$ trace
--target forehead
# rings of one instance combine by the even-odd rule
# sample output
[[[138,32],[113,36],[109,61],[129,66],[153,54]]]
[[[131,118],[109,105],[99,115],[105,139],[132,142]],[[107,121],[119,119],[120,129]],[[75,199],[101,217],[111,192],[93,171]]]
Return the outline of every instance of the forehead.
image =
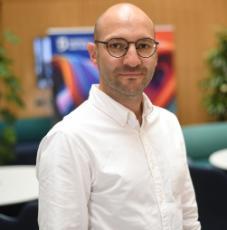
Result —
[[[154,27],[152,22],[147,15],[142,12],[137,12],[130,10],[125,9],[117,12],[114,12],[104,15],[99,22],[99,39],[109,39],[115,37],[119,37],[124,38],[128,40],[132,40],[137,39],[144,37],[154,37]]]
[[[154,37],[154,33],[152,32],[152,28],[144,26],[144,24],[139,25],[138,23],[133,24],[125,23],[126,24],[120,23],[113,23],[112,25],[106,26],[101,30],[100,35],[102,38],[103,39],[108,39],[116,37],[124,38],[128,40],[132,40],[147,37]]]

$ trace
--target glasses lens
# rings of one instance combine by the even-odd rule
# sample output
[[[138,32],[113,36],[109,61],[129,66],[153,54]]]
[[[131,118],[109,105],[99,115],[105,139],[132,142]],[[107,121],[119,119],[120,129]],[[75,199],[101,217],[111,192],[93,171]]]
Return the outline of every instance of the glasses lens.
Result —
[[[114,57],[121,57],[125,55],[127,51],[128,47],[128,44],[126,40],[118,38],[114,38],[114,39],[109,40],[107,44],[107,48],[110,55]]]
[[[148,38],[143,38],[145,39],[141,39],[136,42],[136,47],[138,55],[142,57],[149,57],[153,55],[155,53],[157,46],[156,42],[152,39]]]

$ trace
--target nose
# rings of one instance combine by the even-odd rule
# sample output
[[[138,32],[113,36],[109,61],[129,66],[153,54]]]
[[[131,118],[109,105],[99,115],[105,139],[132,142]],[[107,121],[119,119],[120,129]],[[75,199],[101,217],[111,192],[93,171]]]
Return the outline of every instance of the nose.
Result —
[[[135,67],[141,64],[141,60],[137,53],[136,48],[134,44],[130,44],[126,54],[124,57],[123,62],[124,65],[129,65],[127,66]]]

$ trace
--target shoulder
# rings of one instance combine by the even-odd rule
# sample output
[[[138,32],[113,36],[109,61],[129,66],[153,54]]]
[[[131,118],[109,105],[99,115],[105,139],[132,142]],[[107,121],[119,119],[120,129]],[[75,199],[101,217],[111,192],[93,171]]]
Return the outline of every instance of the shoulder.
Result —
[[[150,124],[160,129],[161,129],[165,132],[172,133],[174,132],[175,134],[177,133],[181,135],[181,126],[177,117],[174,113],[169,111],[169,110],[156,106],[154,106],[153,115],[151,115],[151,121],[154,121]]]
[[[175,122],[178,123],[179,123],[178,120],[177,115],[172,112],[164,108],[156,106],[154,106],[154,109],[158,115],[161,120],[169,122],[167,121],[171,121],[175,123]]]
[[[64,159],[70,161],[76,157],[88,158],[84,153],[85,152],[81,136],[83,136],[82,132],[83,132],[84,128],[82,123],[86,120],[83,114],[86,109],[87,109],[85,104],[80,108],[76,109],[72,112],[66,116],[60,121],[53,126],[45,136],[44,136],[39,145],[37,157],[37,163],[39,163],[41,159],[46,159],[43,161],[51,164],[55,162],[59,162]]]
[[[96,113],[94,112],[95,108],[91,107],[93,106],[89,104],[88,101],[86,101],[83,103],[78,107],[70,113],[63,118],[62,120],[57,122],[49,131],[46,136],[48,137],[53,135],[57,133],[61,133],[68,136],[73,135],[77,134],[75,133],[80,133],[84,128],[84,127],[91,117],[91,113],[92,114]]]

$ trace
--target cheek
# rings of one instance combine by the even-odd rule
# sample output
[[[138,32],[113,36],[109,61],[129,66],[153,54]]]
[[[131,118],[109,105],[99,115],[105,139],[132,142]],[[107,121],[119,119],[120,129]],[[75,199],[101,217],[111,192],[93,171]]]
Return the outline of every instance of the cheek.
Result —
[[[156,55],[154,56],[153,56],[149,58],[145,58],[143,59],[143,63],[146,65],[152,66],[156,66],[157,64],[157,55]]]
[[[120,66],[121,66],[121,64],[120,59],[118,59],[105,55],[101,55],[103,56],[99,56],[98,61],[98,66],[100,73],[106,74],[107,73],[111,74],[110,73],[114,72],[114,70]]]
[[[149,58],[143,61],[143,63],[144,67],[148,68],[146,69],[151,71],[154,70],[155,70],[157,63],[157,59],[156,58],[150,59]]]

